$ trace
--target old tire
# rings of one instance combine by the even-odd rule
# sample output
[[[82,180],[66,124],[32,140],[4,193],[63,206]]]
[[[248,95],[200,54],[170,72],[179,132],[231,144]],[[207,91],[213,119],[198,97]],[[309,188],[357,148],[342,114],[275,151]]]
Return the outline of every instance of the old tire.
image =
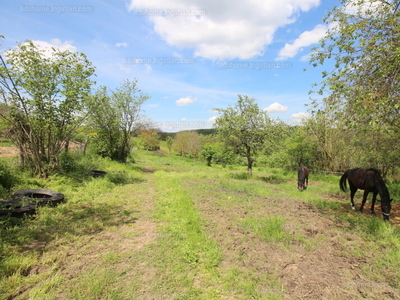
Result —
[[[60,203],[64,201],[64,195],[61,193],[54,191],[50,190],[38,189],[22,189],[24,190],[19,190],[15,192],[14,191],[13,197],[14,199],[21,200],[28,200],[33,202],[38,206],[42,206],[47,205],[52,206],[56,206]]]
[[[22,202],[19,200],[0,200],[0,207],[3,208],[9,209],[10,208],[20,208],[22,206]]]
[[[27,204],[29,205],[22,206],[22,204],[20,200],[2,200],[1,199],[0,204],[2,207],[6,207],[8,209],[0,209],[0,216],[5,216],[9,215],[12,217],[22,218],[25,215],[31,215],[35,214],[36,210],[36,205],[32,203]]]

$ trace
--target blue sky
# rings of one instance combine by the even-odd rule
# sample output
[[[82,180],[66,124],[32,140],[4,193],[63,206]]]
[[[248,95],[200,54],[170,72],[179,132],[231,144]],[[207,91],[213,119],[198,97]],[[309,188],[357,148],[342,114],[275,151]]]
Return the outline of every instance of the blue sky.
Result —
[[[217,114],[213,109],[234,105],[240,93],[254,98],[260,107],[268,112],[270,116],[292,124],[308,114],[305,104],[310,102],[308,93],[312,88],[312,84],[321,82],[321,72],[330,66],[314,68],[309,64],[307,57],[328,28],[321,20],[334,6],[339,4],[339,0],[258,0],[245,1],[223,0],[128,0],[124,1],[66,0],[41,1],[14,0],[3,1],[0,16],[0,34],[5,36],[0,45],[0,52],[15,48],[16,43],[28,39],[43,47],[51,46],[85,53],[96,68],[96,83],[114,89],[125,79],[138,79],[138,87],[151,98],[143,105],[143,112],[161,129],[168,132],[211,127]]]

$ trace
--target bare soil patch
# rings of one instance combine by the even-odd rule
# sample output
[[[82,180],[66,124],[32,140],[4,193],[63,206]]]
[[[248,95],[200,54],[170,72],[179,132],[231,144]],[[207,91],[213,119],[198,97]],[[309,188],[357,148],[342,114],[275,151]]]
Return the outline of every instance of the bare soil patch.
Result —
[[[4,146],[0,147],[0,157],[14,157],[19,155],[19,153],[18,148],[14,147],[2,147]]]

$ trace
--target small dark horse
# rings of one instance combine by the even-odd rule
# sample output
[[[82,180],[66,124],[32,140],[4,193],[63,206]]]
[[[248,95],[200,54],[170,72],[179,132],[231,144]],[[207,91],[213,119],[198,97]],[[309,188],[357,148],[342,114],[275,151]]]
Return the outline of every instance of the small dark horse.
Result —
[[[374,208],[375,203],[377,194],[380,194],[381,210],[384,220],[389,220],[392,199],[390,199],[389,192],[379,172],[375,169],[371,169],[353,168],[355,169],[350,169],[345,172],[340,179],[339,186],[342,191],[346,192],[347,188],[346,183],[346,178],[349,183],[351,194],[350,192],[352,210],[355,210],[354,200],[354,195],[358,188],[359,189],[364,190],[363,200],[360,209],[361,213],[362,211],[368,195],[371,191],[373,195],[371,206],[371,213],[375,215]]]
[[[308,184],[309,169],[307,167],[303,166],[298,169],[298,189],[302,191],[307,188]]]

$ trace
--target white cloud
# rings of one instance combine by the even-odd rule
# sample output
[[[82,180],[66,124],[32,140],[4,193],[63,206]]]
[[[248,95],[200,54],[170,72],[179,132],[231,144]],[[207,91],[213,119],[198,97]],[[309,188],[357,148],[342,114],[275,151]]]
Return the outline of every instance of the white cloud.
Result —
[[[52,57],[54,50],[66,51],[67,50],[72,52],[76,52],[77,48],[76,47],[72,45],[72,41],[67,41],[63,42],[56,38],[54,39],[53,39],[49,42],[36,40],[32,40],[32,42],[39,50],[43,51],[43,55],[48,58]],[[7,51],[3,53],[6,58],[7,57],[7,53],[9,51]],[[28,43],[24,43],[25,45]]]
[[[189,96],[190,97],[180,98],[180,99],[176,101],[177,106],[185,106],[195,102],[195,99],[193,99]]]
[[[303,123],[303,121],[309,118],[310,118],[311,115],[309,113],[303,112],[298,112],[300,113],[292,114],[291,116],[292,122],[297,123],[301,123],[299,124]]]
[[[115,46],[118,47],[128,47],[128,43],[124,42],[120,42],[122,43],[116,43]]]
[[[214,123],[218,117],[219,116],[214,116],[210,118],[209,117],[208,122],[210,122]]]
[[[131,71],[131,69],[124,64],[118,63],[116,64],[118,68],[122,71],[126,73],[130,73]]]
[[[262,0],[240,1],[223,0],[213,1],[183,0],[131,0],[127,9],[135,14],[147,15],[154,25],[155,32],[170,45],[182,48],[193,48],[195,56],[213,59],[231,59],[236,58],[245,59],[262,55],[266,47],[272,43],[274,34],[278,28],[294,22],[298,12],[307,11],[320,4],[320,0],[291,0],[269,1]]]
[[[275,102],[264,109],[264,111],[268,112],[269,113],[278,113],[285,112],[289,109],[288,108],[287,106],[284,106],[277,102]]]
[[[47,58],[51,58],[52,57],[55,50],[76,52],[77,48],[76,47],[72,45],[72,41],[67,41],[63,42],[56,38],[54,39],[53,39],[49,42],[36,40],[32,40],[32,43],[40,50],[41,50],[43,55]],[[4,52],[4,56],[7,57],[8,50]],[[25,45],[28,43],[24,43]]]
[[[284,47],[280,50],[278,58],[275,60],[285,60],[292,57],[296,56],[299,51],[303,48],[319,42],[320,39],[324,37],[328,29],[328,26],[323,24],[318,24],[310,31],[306,31],[301,34],[292,44],[286,43]]]
[[[53,49],[54,49],[62,51],[67,51],[76,52],[77,48],[76,47],[72,45],[72,41],[67,41],[63,42],[56,38],[50,41],[50,43],[45,41],[33,40],[32,41],[35,46],[39,49],[43,51],[43,54],[47,57],[51,57],[54,51]]]
[[[76,47],[72,45],[72,41],[67,41],[63,42],[60,40],[56,38],[50,41],[50,43],[45,41],[41,41],[35,40],[31,41],[39,48],[45,50],[49,50],[52,48],[59,49],[57,50],[65,51],[67,50],[72,52],[76,52],[77,48]]]
[[[148,64],[146,64],[144,65],[145,69],[145,73],[151,73],[152,71],[152,67]]]
[[[300,58],[300,61],[305,62],[310,61],[312,53],[309,53],[305,55]]]

